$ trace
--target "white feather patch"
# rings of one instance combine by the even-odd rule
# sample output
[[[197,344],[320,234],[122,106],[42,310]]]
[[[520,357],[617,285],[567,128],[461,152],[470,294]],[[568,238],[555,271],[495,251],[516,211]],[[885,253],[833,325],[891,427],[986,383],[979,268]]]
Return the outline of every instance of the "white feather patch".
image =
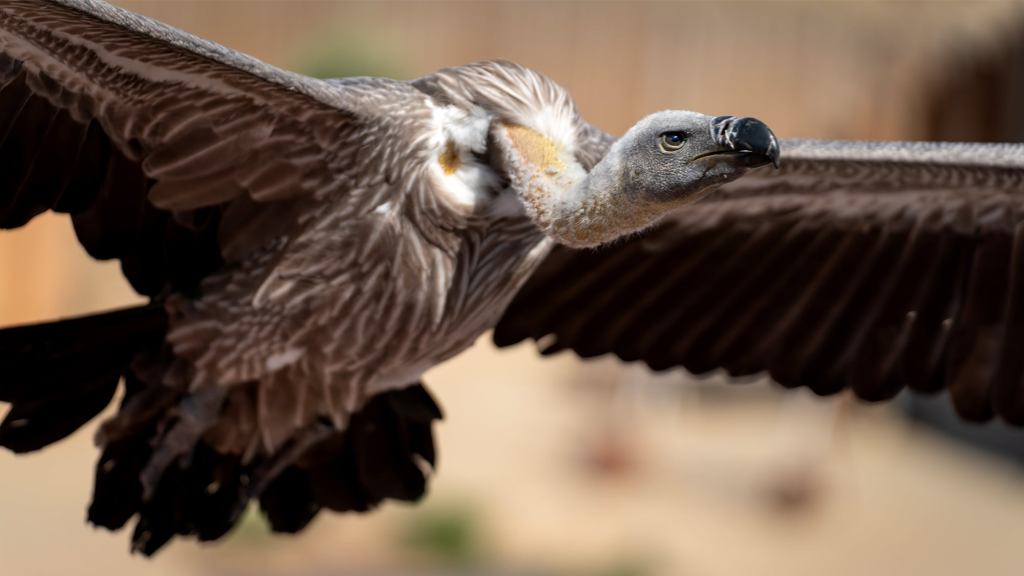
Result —
[[[525,126],[533,129],[553,141],[562,152],[570,155],[575,152],[577,135],[575,122],[570,109],[566,106],[544,106],[537,111],[527,116]]]
[[[477,160],[476,154],[485,153],[491,118],[480,106],[467,110],[453,106],[438,106],[428,101],[435,129],[430,141],[431,153],[430,172],[439,185],[438,190],[445,194],[452,205],[473,212],[481,203],[490,201],[501,180],[490,166]],[[455,169],[449,173],[443,168],[441,155],[448,153],[448,146],[453,146]]]
[[[455,106],[438,106],[428,101],[428,105],[432,111],[433,120],[438,129],[436,144],[440,149],[448,139],[454,141],[458,149],[468,154],[472,152],[481,153],[485,151],[488,131],[491,119],[489,114],[481,108],[476,106],[468,111]]]

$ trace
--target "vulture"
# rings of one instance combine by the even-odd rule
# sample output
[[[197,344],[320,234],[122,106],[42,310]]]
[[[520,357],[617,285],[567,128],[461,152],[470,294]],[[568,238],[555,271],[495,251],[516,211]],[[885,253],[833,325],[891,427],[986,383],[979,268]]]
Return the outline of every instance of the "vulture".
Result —
[[[489,329],[499,347],[536,339],[544,354],[570,349],[583,358],[609,354],[659,370],[681,367],[698,374],[720,369],[735,377],[767,372],[778,383],[827,395],[848,389],[868,402],[890,399],[901,390],[947,391],[964,420],[1024,423],[1024,145],[781,140],[759,119],[670,110],[646,116],[617,140],[585,122],[562,86],[513,62],[491,61],[446,69],[409,82],[370,77],[319,80],[272,67],[234,51],[96,0],[4,0],[0,11],[0,228],[14,230],[46,210],[69,214],[79,243],[95,259],[117,259],[130,285],[149,300],[145,305],[0,330],[0,401],[10,406],[0,429],[0,444],[17,454],[40,449],[69,435],[119,397],[117,412],[97,429],[98,460],[88,521],[112,530],[134,521],[132,549],[149,556],[176,535],[214,541],[230,530],[250,502],[257,502],[273,531],[298,532],[322,510],[367,511],[387,499],[414,501],[424,494],[436,459],[431,426],[442,414],[420,380],[423,371],[463,351]]]

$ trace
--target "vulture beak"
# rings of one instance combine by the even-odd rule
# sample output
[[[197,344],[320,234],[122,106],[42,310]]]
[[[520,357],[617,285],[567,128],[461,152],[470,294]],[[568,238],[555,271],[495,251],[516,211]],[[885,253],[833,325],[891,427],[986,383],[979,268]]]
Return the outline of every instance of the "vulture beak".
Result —
[[[771,163],[777,170],[779,166],[780,152],[778,140],[769,127],[758,119],[749,117],[719,116],[711,119],[710,128],[712,140],[722,148],[701,156],[724,154],[734,156],[744,165],[751,168]]]

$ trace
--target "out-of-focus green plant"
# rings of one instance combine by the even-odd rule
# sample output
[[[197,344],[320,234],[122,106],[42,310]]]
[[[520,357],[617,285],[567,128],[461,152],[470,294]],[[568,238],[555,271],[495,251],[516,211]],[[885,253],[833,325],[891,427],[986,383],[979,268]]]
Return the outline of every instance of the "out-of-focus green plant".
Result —
[[[642,559],[630,558],[616,561],[606,567],[601,568],[591,574],[593,576],[648,576],[654,573],[651,563]]]
[[[414,515],[400,534],[400,544],[419,552],[424,553],[439,563],[450,566],[478,565],[485,557],[481,527],[476,514],[467,506],[434,506]]]
[[[404,68],[389,48],[388,40],[377,37],[370,37],[347,28],[337,28],[334,32],[327,34],[319,34],[313,35],[317,40],[299,48],[294,59],[296,68],[301,73],[320,78],[339,78],[353,76],[380,76],[396,78],[405,78]]]

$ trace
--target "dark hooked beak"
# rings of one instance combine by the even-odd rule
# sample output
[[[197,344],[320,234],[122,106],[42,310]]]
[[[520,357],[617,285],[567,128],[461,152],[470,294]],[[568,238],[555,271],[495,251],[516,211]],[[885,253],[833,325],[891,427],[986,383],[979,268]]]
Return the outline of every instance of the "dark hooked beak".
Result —
[[[724,149],[706,155],[723,154],[739,154],[744,163],[751,167],[761,166],[770,162],[775,168],[779,168],[780,151],[778,141],[771,129],[758,119],[749,117],[719,116],[712,119],[710,123],[711,136],[714,142]]]

